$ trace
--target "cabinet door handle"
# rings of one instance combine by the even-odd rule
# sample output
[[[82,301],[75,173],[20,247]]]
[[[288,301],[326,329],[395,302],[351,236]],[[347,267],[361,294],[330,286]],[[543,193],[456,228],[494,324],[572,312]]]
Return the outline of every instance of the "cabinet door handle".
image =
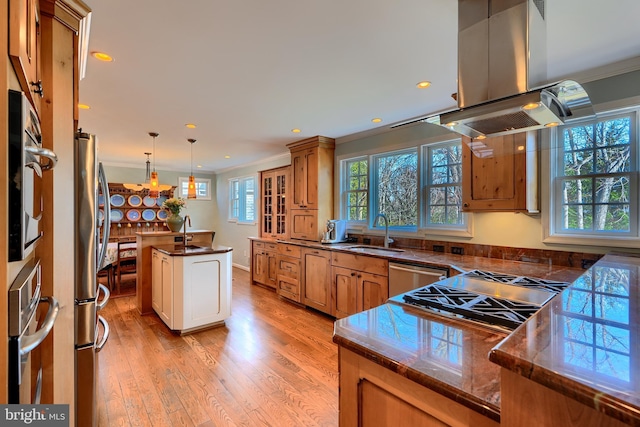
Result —
[[[360,278],[362,277],[361,274],[358,274],[357,277]]]
[[[351,272],[351,276],[353,277],[357,275],[356,274],[355,272]]]
[[[30,82],[31,86],[33,86],[36,88],[31,90],[37,94],[42,98],[44,96],[43,93],[42,81],[40,80],[36,81],[38,82]]]

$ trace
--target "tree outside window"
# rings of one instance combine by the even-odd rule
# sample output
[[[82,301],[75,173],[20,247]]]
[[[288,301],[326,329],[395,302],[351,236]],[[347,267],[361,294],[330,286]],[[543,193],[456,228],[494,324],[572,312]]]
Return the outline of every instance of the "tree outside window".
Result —
[[[571,233],[617,233],[628,234],[631,230],[634,219],[632,217],[631,194],[637,194],[632,179],[636,166],[631,151],[634,135],[633,127],[635,122],[633,114],[626,114],[561,129],[561,145],[559,150],[561,157],[558,173],[558,197],[560,209],[556,218],[558,230]]]
[[[358,159],[346,161],[346,188],[343,195],[346,199],[346,219],[349,221],[366,221],[368,214],[368,159]]]
[[[427,216],[427,224],[434,226],[455,226],[462,225],[464,221],[463,215],[461,210],[462,196],[461,180],[462,176],[462,155],[461,142],[457,141],[427,146],[427,165],[428,163],[426,186]]]
[[[416,148],[399,152],[389,153],[384,155],[374,156],[376,191],[376,213],[384,213],[389,221],[389,226],[398,227],[417,227],[418,223],[418,157]]]

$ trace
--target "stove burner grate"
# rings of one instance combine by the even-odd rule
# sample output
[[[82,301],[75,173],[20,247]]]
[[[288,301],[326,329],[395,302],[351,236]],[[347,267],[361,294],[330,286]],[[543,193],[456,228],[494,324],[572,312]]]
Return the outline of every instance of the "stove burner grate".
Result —
[[[464,318],[478,321],[492,325],[498,325],[512,330],[516,328],[539,309],[538,305],[494,297],[440,285],[432,284],[407,294],[403,296],[404,302],[422,308],[426,308],[459,315]]]

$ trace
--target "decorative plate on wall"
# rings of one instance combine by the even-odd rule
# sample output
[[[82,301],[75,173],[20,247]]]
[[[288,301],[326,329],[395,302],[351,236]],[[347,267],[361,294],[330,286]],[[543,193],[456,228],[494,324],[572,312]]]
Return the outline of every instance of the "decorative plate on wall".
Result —
[[[142,198],[138,195],[130,195],[128,198],[128,202],[130,206],[136,207],[140,206],[142,203]]]
[[[112,197],[110,198],[112,206],[119,207],[123,206],[125,202],[125,197],[120,194],[115,194],[110,196]]]
[[[130,209],[129,211],[128,209],[126,216],[129,221],[137,221],[140,219],[141,215],[140,211],[136,209]]]
[[[118,222],[122,220],[124,216],[123,212],[121,210],[117,209],[112,209],[111,212],[111,222]]]
[[[158,207],[162,207],[163,203],[167,200],[167,197],[165,196],[161,196],[156,199],[156,204]]]
[[[145,196],[143,200],[143,204],[147,207],[151,207],[155,206],[156,202],[156,199],[149,196]]]
[[[142,218],[146,221],[151,221],[155,219],[156,218],[156,214],[154,210],[150,209],[145,209],[142,213]]]
[[[160,220],[166,220],[168,216],[168,212],[165,210],[163,209],[157,212],[157,218]]]

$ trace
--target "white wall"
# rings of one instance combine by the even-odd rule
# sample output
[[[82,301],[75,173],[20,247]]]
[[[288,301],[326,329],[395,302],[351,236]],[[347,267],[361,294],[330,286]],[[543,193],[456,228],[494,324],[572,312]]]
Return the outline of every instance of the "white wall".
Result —
[[[211,179],[211,200],[192,199],[187,201],[187,208],[180,214],[191,216],[191,229],[204,229],[216,231],[215,229],[217,222],[216,194],[215,175],[209,174],[193,174],[197,178]],[[105,173],[109,182],[114,183],[140,183],[144,182],[145,176],[145,168],[135,168],[112,166],[104,164]],[[178,186],[178,181],[179,177],[188,177],[190,172],[163,171],[157,170],[160,184]],[[219,242],[214,237],[214,241]]]
[[[233,265],[248,269],[250,262],[250,246],[249,237],[257,237],[259,232],[258,222],[251,224],[240,224],[228,221],[229,179],[254,175],[259,185],[258,175],[257,172],[290,164],[290,156],[288,152],[276,158],[268,159],[261,163],[233,169],[216,175],[216,196],[217,194],[216,215],[217,220],[216,227],[216,241],[221,244],[233,247]],[[259,186],[256,189],[256,204],[259,200]]]

